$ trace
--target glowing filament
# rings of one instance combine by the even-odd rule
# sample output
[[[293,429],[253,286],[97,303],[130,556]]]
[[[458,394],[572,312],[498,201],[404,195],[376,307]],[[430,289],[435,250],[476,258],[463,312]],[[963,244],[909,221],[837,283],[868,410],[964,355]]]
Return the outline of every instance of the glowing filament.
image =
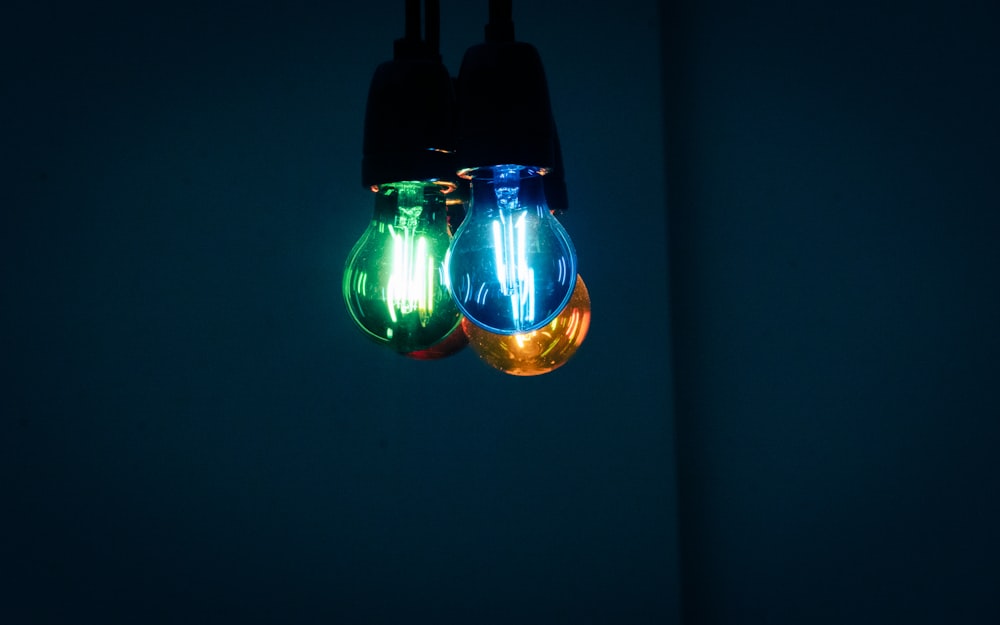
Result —
[[[534,270],[529,266],[527,258],[527,211],[520,206],[518,198],[519,174],[516,168],[498,168],[495,179],[495,191],[497,199],[498,217],[492,224],[493,245],[497,275],[501,294],[510,300],[512,318],[517,329],[529,325],[535,320],[535,291]]]
[[[386,287],[386,302],[391,320],[397,323],[397,313],[404,315],[417,312],[421,325],[426,325],[433,313],[434,259],[428,252],[427,239],[422,236],[416,236],[408,227],[399,232],[390,225],[389,230],[393,240],[391,274]]]

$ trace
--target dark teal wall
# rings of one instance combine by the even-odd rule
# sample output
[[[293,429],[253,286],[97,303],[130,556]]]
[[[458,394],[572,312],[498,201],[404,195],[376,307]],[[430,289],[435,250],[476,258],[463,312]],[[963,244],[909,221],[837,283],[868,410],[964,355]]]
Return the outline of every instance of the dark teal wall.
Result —
[[[684,623],[995,623],[1000,621],[1000,490],[1000,401],[997,390],[1000,313],[1000,208],[997,199],[1000,91],[996,8],[987,3],[835,2],[666,2],[664,6],[665,108],[680,489],[680,514]]]
[[[674,481],[666,308],[661,126],[657,10],[652,0],[632,2],[620,13],[589,5],[567,14],[564,2],[514,2],[518,34],[538,47],[546,64],[564,149],[572,208],[563,221],[576,243],[595,312],[590,335],[574,360],[548,377],[520,380],[497,373],[468,353],[444,362],[418,363],[381,351],[354,329],[340,298],[340,273],[349,250],[372,216],[372,196],[360,186],[362,117],[370,77],[402,32],[402,0],[372,2],[7,3],[0,16],[0,146],[0,609],[0,624],[49,623],[432,623],[671,622],[677,613]],[[443,2],[442,42],[446,65],[455,72],[465,47],[481,41],[487,2]]]

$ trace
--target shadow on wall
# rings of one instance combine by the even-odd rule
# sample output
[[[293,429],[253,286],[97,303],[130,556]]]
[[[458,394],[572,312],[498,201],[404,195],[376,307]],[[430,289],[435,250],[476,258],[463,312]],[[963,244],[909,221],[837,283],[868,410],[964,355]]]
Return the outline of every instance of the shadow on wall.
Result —
[[[995,390],[996,355],[1000,349],[1000,221],[995,186],[1000,141],[997,9],[984,3],[959,7],[906,3],[665,2],[663,14],[671,266],[679,448],[683,610],[686,623],[998,622],[998,568],[1000,401]]]

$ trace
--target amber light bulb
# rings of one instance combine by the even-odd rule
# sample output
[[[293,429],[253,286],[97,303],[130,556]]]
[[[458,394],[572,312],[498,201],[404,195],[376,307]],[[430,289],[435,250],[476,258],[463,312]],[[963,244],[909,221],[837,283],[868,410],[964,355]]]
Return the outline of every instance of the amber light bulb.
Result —
[[[533,376],[548,373],[562,366],[573,356],[584,340],[590,325],[591,305],[589,294],[581,277],[577,275],[573,293],[564,309],[547,325],[537,330],[523,334],[505,335],[492,333],[463,318],[462,326],[469,339],[469,344],[479,357],[489,365],[508,374],[518,376]]]

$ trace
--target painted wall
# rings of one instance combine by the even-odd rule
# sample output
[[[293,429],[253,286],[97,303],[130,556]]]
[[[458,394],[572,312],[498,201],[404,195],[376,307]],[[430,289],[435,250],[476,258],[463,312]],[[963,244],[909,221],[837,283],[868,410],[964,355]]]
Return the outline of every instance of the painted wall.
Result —
[[[436,364],[412,362],[381,351],[355,330],[341,302],[340,275],[345,257],[371,217],[372,198],[359,184],[362,121],[369,78],[402,33],[402,2],[19,3],[5,8],[0,33],[5,156],[0,187],[0,378],[0,623],[389,623],[672,622],[677,615],[676,522],[667,304],[663,168],[657,4],[638,0],[618,6],[514,3],[518,35],[542,51],[563,142],[572,209],[563,221],[576,242],[595,311],[590,336],[574,360],[548,377],[515,380],[484,366],[470,352]],[[463,48],[481,41],[487,3],[442,2],[444,62],[456,73]]]
[[[1000,138],[997,10],[988,3],[834,2],[668,2],[663,3],[667,156],[677,401],[684,623],[994,623],[1000,621],[1000,469],[997,461],[1000,427],[996,356],[1000,347],[1000,220],[996,192]]]

